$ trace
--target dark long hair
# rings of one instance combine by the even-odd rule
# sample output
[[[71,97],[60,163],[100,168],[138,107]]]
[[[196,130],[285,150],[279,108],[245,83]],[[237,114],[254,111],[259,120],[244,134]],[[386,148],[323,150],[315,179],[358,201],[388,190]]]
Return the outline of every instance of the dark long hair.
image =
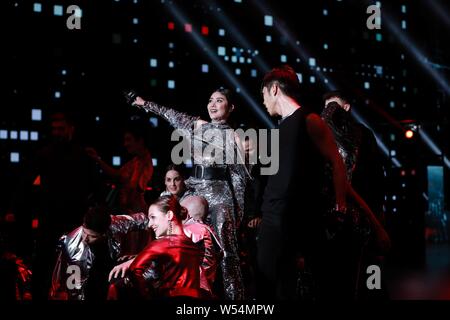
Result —
[[[236,111],[237,107],[234,93],[229,89],[223,86],[221,86],[211,92],[211,95],[216,92],[220,93],[226,97],[228,103],[228,107],[231,108],[231,106],[234,106],[234,111],[230,114],[228,119],[227,120],[228,125],[232,128],[237,128],[237,124],[234,115],[233,115]]]

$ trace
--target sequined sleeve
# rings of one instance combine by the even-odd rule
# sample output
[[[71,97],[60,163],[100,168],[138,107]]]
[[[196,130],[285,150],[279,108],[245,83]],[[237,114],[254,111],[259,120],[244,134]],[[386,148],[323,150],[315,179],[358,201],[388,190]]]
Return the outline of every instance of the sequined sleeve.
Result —
[[[146,230],[148,226],[148,218],[146,214],[142,213],[137,213],[130,215],[115,215],[111,216],[112,221],[110,226],[110,230],[113,236],[120,234],[125,234],[132,231],[142,230]]]
[[[177,129],[181,129],[192,130],[195,122],[201,118],[192,116],[185,113],[180,112],[173,109],[161,106],[153,102],[147,101],[141,108],[148,112],[151,112],[161,117],[169,123],[173,127]]]
[[[240,225],[243,219],[244,213],[244,201],[246,182],[246,173],[244,165],[238,164],[232,164],[234,165],[229,165],[232,185],[234,190],[234,194],[236,198],[237,205],[238,207],[236,211],[237,213],[236,221],[238,226]]]

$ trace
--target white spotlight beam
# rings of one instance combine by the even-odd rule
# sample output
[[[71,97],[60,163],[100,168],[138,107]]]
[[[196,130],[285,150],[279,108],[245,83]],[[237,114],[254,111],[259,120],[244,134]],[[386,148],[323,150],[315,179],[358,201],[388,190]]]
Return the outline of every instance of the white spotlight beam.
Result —
[[[257,115],[264,123],[268,128],[273,128],[276,126],[274,124],[265,112],[261,108],[259,104],[255,101],[244,87],[240,82],[221,60],[220,60],[215,52],[211,47],[198,33],[193,30],[191,33],[195,43],[202,49],[208,57],[214,64],[231,83],[237,88],[238,88],[243,97],[248,103],[253,110]],[[168,8],[170,12],[180,24],[185,24],[189,22],[186,16],[176,4],[172,2],[167,4],[167,8]]]
[[[231,37],[241,46],[249,49],[254,52],[255,51],[254,47],[251,43],[242,33],[238,28],[235,23],[232,22],[224,12],[223,10],[213,16],[223,25],[226,26],[229,31]],[[258,67],[261,71],[265,72],[271,69],[271,68],[268,64],[263,58],[257,55],[253,57],[253,59]],[[205,0],[204,1],[205,4],[210,5],[217,7],[219,6],[215,1]]]

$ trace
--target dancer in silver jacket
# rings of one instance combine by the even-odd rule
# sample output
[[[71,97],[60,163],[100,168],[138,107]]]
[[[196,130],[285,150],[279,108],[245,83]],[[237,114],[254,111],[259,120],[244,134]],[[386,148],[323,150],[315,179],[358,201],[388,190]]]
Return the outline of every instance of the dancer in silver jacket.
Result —
[[[130,216],[124,215],[111,216],[105,223],[109,226],[106,232],[99,232],[90,228],[85,223],[71,232],[62,236],[57,247],[58,254],[52,277],[52,283],[50,291],[49,298],[53,300],[86,300],[86,288],[90,278],[90,272],[94,264],[96,257],[91,247],[94,242],[100,240],[105,241],[108,253],[111,261],[116,262],[120,254],[120,244],[117,239],[118,234],[125,234],[130,231],[135,230],[145,230],[148,226],[148,219],[146,214],[142,213],[137,213]],[[98,234],[98,239],[93,239],[89,237]]]

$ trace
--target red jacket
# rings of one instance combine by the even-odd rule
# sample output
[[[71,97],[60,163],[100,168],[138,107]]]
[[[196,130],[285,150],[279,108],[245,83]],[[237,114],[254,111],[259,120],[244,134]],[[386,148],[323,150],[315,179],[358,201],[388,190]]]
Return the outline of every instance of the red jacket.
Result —
[[[200,247],[192,242],[185,234],[180,235],[170,235],[162,237],[153,241],[138,255],[130,266],[129,275],[130,280],[138,290],[141,297],[146,299],[158,297],[167,297],[184,296],[197,298],[201,298],[200,283],[200,266],[204,254]]]

